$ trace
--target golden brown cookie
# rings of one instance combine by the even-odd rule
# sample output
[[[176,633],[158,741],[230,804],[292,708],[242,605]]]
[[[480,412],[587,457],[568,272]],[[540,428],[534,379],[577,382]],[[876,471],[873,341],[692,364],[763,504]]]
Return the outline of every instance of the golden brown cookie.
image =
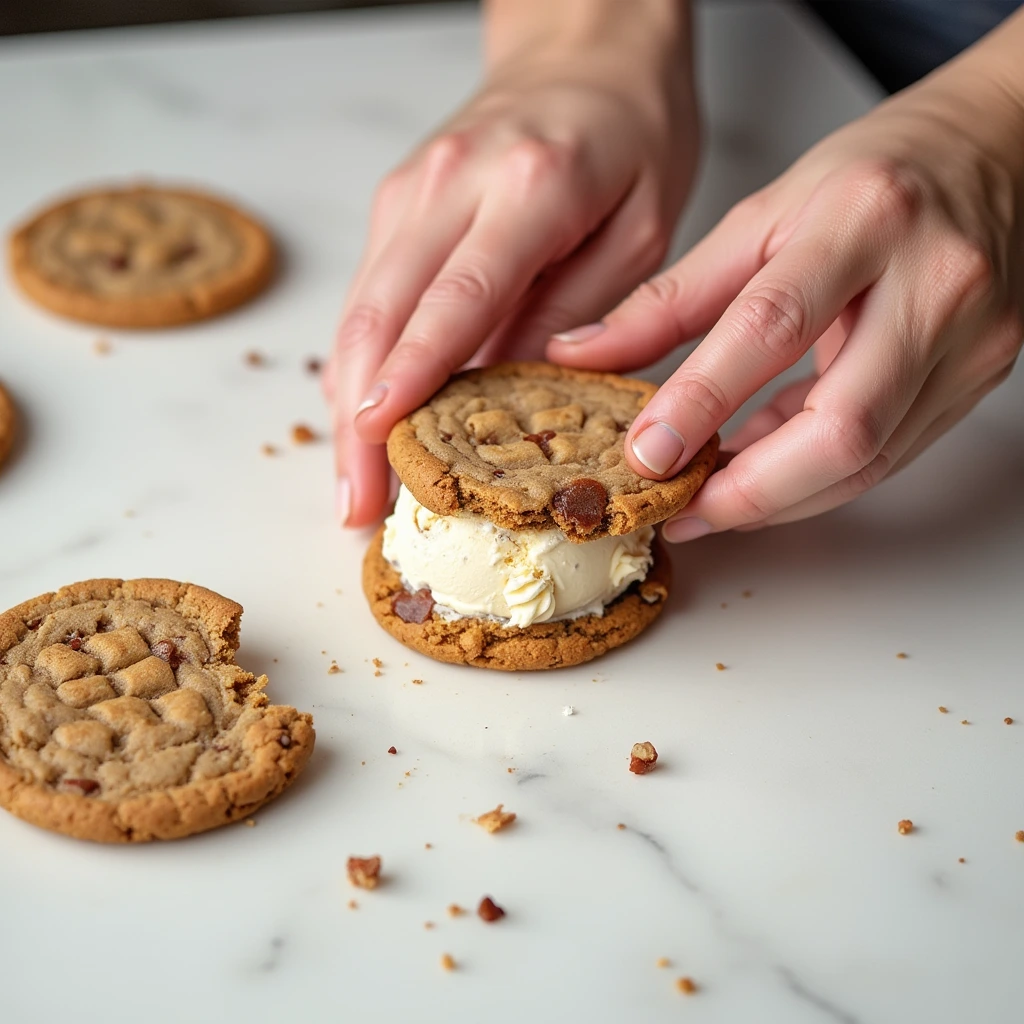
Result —
[[[457,374],[432,400],[396,425],[388,439],[388,456],[401,480],[423,506],[440,515],[472,511],[507,529],[559,529],[577,543],[607,535],[624,535],[666,519],[684,506],[714,467],[718,444],[717,436],[707,443],[681,472],[667,481],[654,481],[639,476],[625,462],[624,437],[631,423],[658,389],[652,384],[611,374],[569,369],[545,363],[509,363]]]
[[[295,781],[315,744],[311,717],[290,707],[271,705],[264,692],[266,676],[256,677],[234,664],[242,607],[204,588],[160,579],[99,579],[78,583],[25,602],[0,616],[0,805],[32,824],[83,839],[116,843],[178,838],[245,818]]]
[[[165,327],[215,316],[247,301],[265,288],[274,273],[274,247],[266,228],[233,206],[200,192],[140,186],[85,192],[48,207],[15,231],[10,240],[10,260],[13,277],[28,296],[55,313],[83,321],[117,327],[140,328]]]
[[[13,445],[16,427],[16,416],[13,404],[0,382],[0,467],[4,463]]]
[[[375,619],[393,636],[407,646],[440,661],[508,671],[523,671],[567,667],[585,663],[634,638],[655,620],[664,607],[671,582],[671,562],[657,537],[652,546],[653,564],[645,580],[634,584],[607,606],[603,616],[589,615],[575,619],[533,624],[524,628],[503,626],[498,620],[479,618],[442,619],[433,609],[433,601],[424,591],[411,596],[404,588],[400,576],[382,554],[383,526],[371,542],[363,563],[363,587]]]

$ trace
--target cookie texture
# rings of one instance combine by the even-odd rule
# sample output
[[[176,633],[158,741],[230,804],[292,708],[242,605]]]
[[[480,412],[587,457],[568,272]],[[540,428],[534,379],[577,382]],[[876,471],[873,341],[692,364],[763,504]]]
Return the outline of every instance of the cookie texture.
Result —
[[[15,436],[16,424],[16,415],[12,401],[0,382],[0,467],[4,462],[12,449]]]
[[[434,610],[430,594],[422,590],[411,596],[404,588],[399,574],[382,555],[383,526],[372,541],[363,562],[363,586],[373,614],[386,631],[407,646],[440,661],[506,671],[524,671],[567,667],[585,663],[634,638],[656,619],[666,603],[671,581],[671,563],[659,539],[652,546],[654,561],[646,579],[633,585],[607,607],[603,616],[588,615],[577,619],[533,624],[524,628],[503,626],[498,620],[479,618],[442,619]]]
[[[685,506],[715,465],[718,436],[709,441],[680,473],[666,481],[649,480],[635,473],[625,461],[624,437],[631,423],[657,390],[653,384],[612,374],[575,370],[544,363],[509,363],[465,372],[454,377],[432,400],[396,425],[388,438],[388,457],[402,481],[420,503],[441,516],[470,510],[507,529],[558,528],[577,543],[607,535],[622,535],[662,521]]]
[[[234,664],[242,607],[204,588],[160,579],[99,579],[78,583],[27,601],[0,616],[0,805],[32,824],[78,838],[114,843],[180,838],[243,818],[283,791],[299,775],[315,744],[311,717],[290,707],[271,705],[265,694],[266,676],[256,677]]]
[[[13,278],[30,298],[54,312],[78,320],[116,327],[159,328],[208,318],[240,305],[265,288],[273,276],[275,258],[272,240],[264,227],[234,206],[201,192],[141,186],[84,192],[47,208],[16,230],[11,238],[9,254]]]

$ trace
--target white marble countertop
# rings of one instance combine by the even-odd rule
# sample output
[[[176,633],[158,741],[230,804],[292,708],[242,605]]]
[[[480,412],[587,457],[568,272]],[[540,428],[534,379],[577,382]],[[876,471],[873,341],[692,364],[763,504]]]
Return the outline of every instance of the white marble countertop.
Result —
[[[287,249],[286,273],[266,297],[229,318],[156,336],[108,332],[109,355],[94,352],[95,332],[39,313],[0,282],[0,371],[28,420],[19,455],[0,477],[0,607],[88,576],[162,575],[198,581],[245,604],[241,664],[270,674],[272,695],[315,713],[318,748],[302,782],[245,826],[144,848],[103,848],[47,834],[0,814],[0,1018],[7,1024],[82,1022],[476,1021],[931,1022],[1019,1022],[1024,1004],[1024,844],[1024,694],[1021,649],[1024,566],[1024,425],[1020,374],[908,471],[856,505],[815,521],[757,534],[713,537],[675,552],[678,583],[666,616],[640,641],[591,666],[540,676],[507,676],[441,666],[403,649],[376,627],[358,589],[365,535],[342,535],[333,523],[330,445],[290,446],[292,423],[327,424],[305,357],[325,351],[345,283],[356,262],[373,181],[470,88],[477,70],[475,13],[457,10],[350,14],[0,41],[0,220],[6,227],[41,200],[81,182],[141,174],[197,181],[238,196],[269,219]],[[701,51],[709,130],[709,162],[682,237],[688,240],[822,133],[867,108],[875,96],[865,79],[803,18],[771,4],[736,3],[703,10]],[[343,863],[349,854],[382,854],[389,882],[349,911]],[[509,911],[498,925],[445,915],[450,902],[472,907],[487,892]],[[662,752],[658,772],[640,779],[625,771],[630,744],[647,738]],[[520,815],[513,829],[491,837],[468,820],[500,801]],[[689,999],[672,986],[685,973],[701,986]],[[268,355],[262,370],[242,364],[250,348]],[[261,457],[262,442],[283,446],[280,458]],[[439,969],[443,951],[457,958],[456,973]]]

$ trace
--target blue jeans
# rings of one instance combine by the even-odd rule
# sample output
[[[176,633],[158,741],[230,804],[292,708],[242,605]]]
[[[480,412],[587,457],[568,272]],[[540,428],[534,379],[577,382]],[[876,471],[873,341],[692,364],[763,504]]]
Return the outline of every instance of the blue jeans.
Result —
[[[922,77],[978,40],[1021,6],[1022,0],[808,0],[809,7],[839,36],[887,91],[895,92]]]

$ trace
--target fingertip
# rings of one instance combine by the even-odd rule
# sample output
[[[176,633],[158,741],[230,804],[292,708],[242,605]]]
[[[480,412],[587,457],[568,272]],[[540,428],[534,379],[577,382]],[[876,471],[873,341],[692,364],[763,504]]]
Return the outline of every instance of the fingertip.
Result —
[[[625,451],[628,464],[640,475],[649,479],[661,479],[671,476],[682,466],[687,450],[686,440],[673,425],[664,420],[656,419],[643,424],[638,428],[634,424],[626,438]]]

